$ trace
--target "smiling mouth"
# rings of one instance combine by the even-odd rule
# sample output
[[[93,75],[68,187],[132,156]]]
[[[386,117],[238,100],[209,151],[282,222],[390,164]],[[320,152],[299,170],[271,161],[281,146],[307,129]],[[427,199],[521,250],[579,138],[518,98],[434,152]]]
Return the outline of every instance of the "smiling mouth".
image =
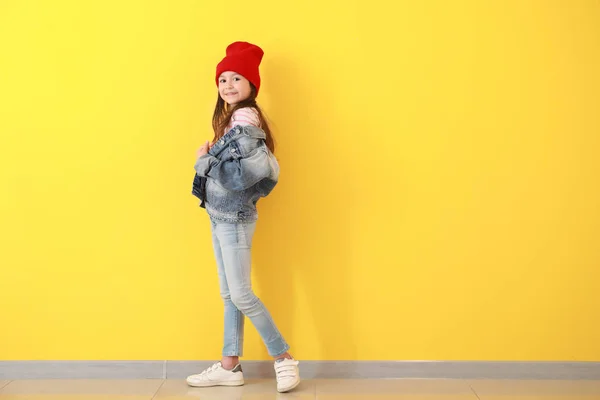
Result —
[[[237,92],[233,93],[227,93],[224,95],[228,96],[237,95]]]

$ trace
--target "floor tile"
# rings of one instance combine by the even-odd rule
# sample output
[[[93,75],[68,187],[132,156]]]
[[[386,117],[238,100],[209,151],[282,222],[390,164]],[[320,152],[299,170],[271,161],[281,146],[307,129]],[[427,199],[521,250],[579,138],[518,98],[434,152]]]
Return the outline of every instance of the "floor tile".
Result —
[[[459,380],[427,379],[391,379],[377,380],[365,379],[363,380],[316,380],[316,392],[318,400],[367,399],[381,400],[388,399],[443,400],[478,400],[466,381]]]
[[[282,400],[289,399],[312,400],[385,400],[400,399],[425,400],[600,400],[600,380],[449,380],[439,379],[325,380],[306,380],[293,392],[285,394],[277,393],[274,379],[262,380],[247,380],[246,385],[239,387],[192,388],[182,379],[164,380],[160,379],[134,380],[20,380],[12,381],[0,380],[0,400],[183,400],[187,399],[210,400]]]
[[[152,400],[152,396],[146,395],[117,395],[95,394],[17,394],[4,394],[0,393],[0,400]]]
[[[337,394],[317,395],[316,399],[319,400],[478,400],[475,395],[471,394],[471,398],[467,395],[437,394],[419,394],[399,393],[377,394],[352,394],[348,393],[346,394]]]
[[[75,399],[110,398],[111,400],[124,399],[137,400],[145,399],[150,400],[165,381],[161,380],[82,380],[18,380],[12,381],[0,391],[0,400],[15,399],[42,399],[46,400],[64,398]]]
[[[564,400],[596,400],[600,399],[600,380],[469,380],[468,382],[474,391],[481,400],[497,400],[501,399],[520,400],[535,400],[539,399]]]
[[[264,380],[250,380],[246,379],[244,386],[236,387],[226,387],[196,388],[188,386],[185,380],[166,380],[164,385],[160,389],[153,400],[181,400],[188,399],[211,400],[269,400],[276,399],[281,400],[288,399],[315,400],[315,385],[313,381],[304,381],[291,393],[281,394],[276,391],[276,384],[274,379]]]

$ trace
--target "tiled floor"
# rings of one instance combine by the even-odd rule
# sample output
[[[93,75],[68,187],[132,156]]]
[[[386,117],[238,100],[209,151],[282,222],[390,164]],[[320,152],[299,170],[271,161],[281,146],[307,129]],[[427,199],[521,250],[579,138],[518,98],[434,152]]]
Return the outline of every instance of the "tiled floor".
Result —
[[[247,380],[246,386],[231,388],[189,388],[184,380],[32,380],[0,381],[0,400],[151,400],[155,399],[168,400],[184,400],[188,399],[211,400],[269,400],[273,399],[370,400],[410,399],[419,400],[600,400],[600,380],[590,381],[565,381],[540,380],[536,381],[514,380],[452,380],[430,379],[364,380],[317,380],[305,381],[292,393],[282,394],[276,393],[274,380]]]

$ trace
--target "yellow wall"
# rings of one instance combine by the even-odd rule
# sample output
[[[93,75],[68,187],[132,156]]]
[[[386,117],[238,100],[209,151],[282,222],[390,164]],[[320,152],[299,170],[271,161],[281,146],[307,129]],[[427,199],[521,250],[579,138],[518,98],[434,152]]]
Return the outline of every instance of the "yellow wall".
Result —
[[[260,219],[255,244],[253,282],[299,359],[464,360],[600,360],[600,159],[600,3],[594,0],[424,1],[315,1],[286,3],[281,1],[110,1],[98,2],[68,1],[3,1],[0,5],[0,222],[0,359],[213,359],[221,355],[222,313],[207,218],[190,192],[196,148],[210,136],[210,119],[216,96],[213,71],[231,40],[247,40],[260,44],[266,53],[261,71],[264,83],[259,99],[273,123],[279,147],[281,182],[270,198],[259,202]],[[267,355],[252,325],[247,323],[246,357],[266,360]]]

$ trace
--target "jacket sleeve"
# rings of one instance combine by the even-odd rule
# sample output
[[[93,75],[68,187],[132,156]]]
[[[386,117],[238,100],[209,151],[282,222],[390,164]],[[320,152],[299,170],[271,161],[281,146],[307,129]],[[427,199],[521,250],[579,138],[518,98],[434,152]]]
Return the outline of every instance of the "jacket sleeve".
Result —
[[[234,158],[223,161],[209,154],[205,154],[197,159],[195,166],[196,173],[200,176],[209,177],[214,179],[227,190],[236,191],[246,190],[270,175],[270,166],[266,149],[260,145],[244,158]]]

